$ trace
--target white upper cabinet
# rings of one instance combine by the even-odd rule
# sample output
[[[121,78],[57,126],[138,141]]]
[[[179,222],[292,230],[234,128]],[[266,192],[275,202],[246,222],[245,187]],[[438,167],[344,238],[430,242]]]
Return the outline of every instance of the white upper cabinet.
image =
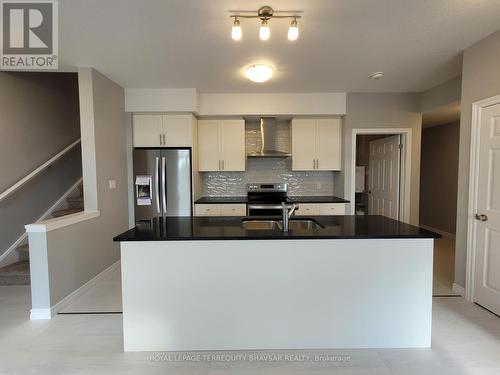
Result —
[[[192,147],[192,133],[194,118],[192,115],[147,114],[133,114],[133,141],[134,147]]]
[[[134,147],[153,147],[162,145],[163,129],[163,120],[161,115],[150,115],[143,114],[139,115],[133,115],[133,141]]]
[[[294,120],[292,122],[292,170],[311,170],[315,169],[316,149],[316,120],[306,119]]]
[[[316,170],[341,170],[341,119],[321,119],[316,121],[316,132],[317,136],[316,147]]]
[[[221,166],[220,159],[220,127],[219,125],[220,121],[216,120],[198,120],[198,167],[199,171],[219,171]]]
[[[341,170],[341,119],[292,119],[292,170],[297,170],[301,171],[310,170]]]
[[[198,143],[199,171],[244,171],[246,159],[245,150],[245,135],[244,120],[200,120],[198,123]]]

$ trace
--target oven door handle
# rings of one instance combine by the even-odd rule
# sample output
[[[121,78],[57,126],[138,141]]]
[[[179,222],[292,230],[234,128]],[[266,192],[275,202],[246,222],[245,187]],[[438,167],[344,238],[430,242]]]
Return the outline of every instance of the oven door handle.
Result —
[[[249,204],[248,207],[249,211],[251,209],[280,209],[280,210],[282,209],[282,205],[263,205],[253,204]]]

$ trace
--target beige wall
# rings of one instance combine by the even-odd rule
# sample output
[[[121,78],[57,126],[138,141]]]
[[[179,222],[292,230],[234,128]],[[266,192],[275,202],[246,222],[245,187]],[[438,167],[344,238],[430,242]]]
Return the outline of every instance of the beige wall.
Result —
[[[85,221],[68,227],[64,227],[47,233],[47,245],[50,256],[49,266],[54,271],[50,273],[51,299],[52,305],[105,269],[119,259],[119,245],[112,241],[113,237],[128,228],[127,174],[126,157],[126,135],[124,101],[124,89],[93,69],[81,69],[78,74],[82,89],[80,93],[81,101],[91,100],[93,112],[85,112],[91,105],[82,102],[81,111],[82,135],[92,133],[94,138],[87,136],[82,146],[83,153],[82,158],[83,169],[88,173],[95,167],[96,190],[86,183],[85,179],[95,180],[90,176],[84,173],[84,184],[85,198],[93,196],[101,215],[97,218]],[[112,179],[116,181],[116,189],[109,189],[109,183]]]
[[[470,157],[472,103],[500,94],[500,30],[486,38],[476,43],[464,51],[462,79],[462,95],[459,164],[457,210],[457,229],[455,263],[455,283],[461,286],[465,286],[466,251],[467,234],[468,210],[469,171]]]
[[[461,88],[462,80],[461,76],[458,76],[442,83],[422,93],[421,98],[421,109],[422,113],[430,112],[441,107],[446,106],[452,103],[460,102],[461,96]]]
[[[8,188],[52,157],[80,136],[77,74],[71,73],[13,73],[0,72],[0,193]],[[37,220],[81,177],[81,165],[80,148],[76,147],[48,169],[0,203],[0,257],[25,233],[24,225]],[[17,260],[17,253],[10,252],[6,264]]]
[[[0,191],[5,190],[79,137],[78,85],[76,73],[12,73],[0,72]]]
[[[420,203],[420,223],[427,226],[449,233],[454,234],[456,225],[457,191],[459,142],[460,122],[447,124],[423,129],[422,136],[421,158]]]
[[[336,194],[350,200],[351,185],[355,182],[351,181],[352,157],[352,129],[363,128],[412,128],[412,147],[410,193],[410,222],[417,225],[419,221],[419,192],[420,170],[420,144],[421,128],[420,95],[413,93],[400,93],[396,94],[378,93],[353,93],[347,95],[347,109],[343,127],[344,141],[342,153],[343,157],[343,171],[336,174],[335,184]]]
[[[82,137],[82,160],[84,176],[85,205],[86,212],[82,214],[82,221],[50,230],[43,234],[30,232],[30,251],[33,244],[34,251],[46,252],[46,257],[33,258],[31,265],[34,276],[41,282],[32,284],[32,300],[34,309],[47,310],[111,265],[119,259],[119,245],[113,242],[113,237],[128,228],[126,144],[126,125],[124,107],[124,89],[93,69],[79,69],[80,98]],[[84,219],[94,209],[99,210],[99,217]],[[116,189],[109,189],[109,180],[116,180]],[[70,219],[60,218],[63,222]]]

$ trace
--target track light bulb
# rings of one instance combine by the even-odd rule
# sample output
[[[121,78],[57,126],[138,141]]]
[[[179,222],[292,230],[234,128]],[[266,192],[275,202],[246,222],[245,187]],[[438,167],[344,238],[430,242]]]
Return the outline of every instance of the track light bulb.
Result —
[[[242,36],[242,30],[240,25],[240,21],[236,18],[235,18],[233,26],[231,32],[231,36],[233,40],[237,41],[241,40]]]
[[[268,22],[265,18],[263,21],[262,19],[261,26],[259,32],[259,36],[262,41],[265,41],[269,39],[270,37],[270,29],[268,23]]]
[[[297,20],[295,19],[293,20],[292,20],[291,24],[288,30],[288,38],[290,41],[294,41],[298,39],[299,34],[299,30],[297,24]]]

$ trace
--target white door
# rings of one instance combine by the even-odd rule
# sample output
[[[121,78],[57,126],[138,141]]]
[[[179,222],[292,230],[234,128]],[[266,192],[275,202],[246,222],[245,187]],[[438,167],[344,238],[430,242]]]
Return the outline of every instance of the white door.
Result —
[[[163,116],[158,114],[138,114],[133,116],[133,143],[134,147],[157,147],[162,145],[161,138],[163,131]]]
[[[198,167],[199,171],[219,171],[221,166],[220,159],[219,125],[219,120],[200,120],[198,123]]]
[[[483,109],[479,131],[479,166],[477,186],[477,200],[475,234],[475,246],[474,301],[497,314],[500,314],[500,103]]]
[[[223,120],[220,125],[221,163],[221,170],[226,171],[245,171],[246,162],[245,147],[245,135],[244,120]]]
[[[399,218],[400,176],[400,157],[401,153],[400,144],[400,135],[396,135],[369,142],[370,155],[369,158],[369,179],[368,202],[368,213],[371,215],[382,215],[396,220]]]
[[[341,170],[341,119],[321,119],[317,121],[316,148],[316,169],[321,170]]]
[[[292,121],[292,170],[297,170],[302,171],[315,169],[316,149],[316,121],[312,119],[303,119],[295,120]]]

